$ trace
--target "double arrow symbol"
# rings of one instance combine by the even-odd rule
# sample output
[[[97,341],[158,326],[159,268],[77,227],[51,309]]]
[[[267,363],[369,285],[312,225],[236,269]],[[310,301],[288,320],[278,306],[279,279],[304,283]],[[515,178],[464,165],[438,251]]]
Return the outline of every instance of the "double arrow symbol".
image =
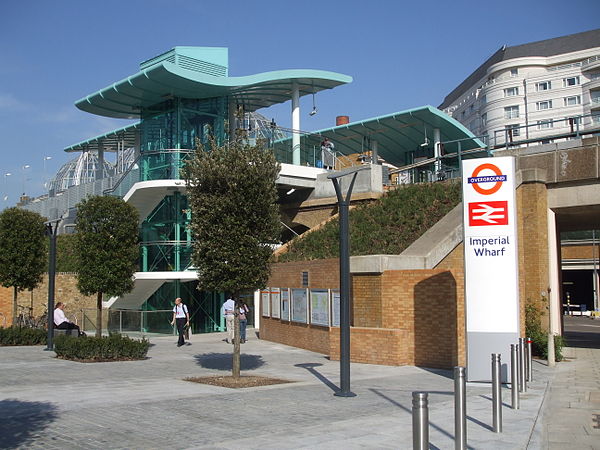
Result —
[[[493,201],[491,202],[478,202],[469,204],[469,225],[472,226],[495,225],[508,225],[508,203],[505,201]]]

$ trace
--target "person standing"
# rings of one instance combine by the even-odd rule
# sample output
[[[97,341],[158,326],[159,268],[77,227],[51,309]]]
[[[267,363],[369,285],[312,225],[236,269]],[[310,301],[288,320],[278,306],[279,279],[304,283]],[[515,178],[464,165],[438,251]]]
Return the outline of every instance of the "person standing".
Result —
[[[247,316],[249,312],[249,308],[244,301],[240,299],[238,303],[239,312],[240,332],[240,342],[245,344],[246,340]]]
[[[179,347],[185,344],[184,335],[184,330],[186,326],[189,326],[189,314],[187,306],[183,304],[181,298],[175,298],[175,306],[173,309],[173,318],[170,325],[176,324],[179,336],[177,346]]]
[[[321,157],[323,168],[327,170],[333,170],[335,162],[335,157],[334,150],[335,146],[327,137],[321,142]]]
[[[226,327],[228,335],[226,339],[226,343],[233,343],[234,335],[234,330],[235,326],[234,322],[235,316],[234,317],[235,311],[235,303],[233,299],[232,299],[230,295],[223,305],[223,313],[225,317],[226,321]]]

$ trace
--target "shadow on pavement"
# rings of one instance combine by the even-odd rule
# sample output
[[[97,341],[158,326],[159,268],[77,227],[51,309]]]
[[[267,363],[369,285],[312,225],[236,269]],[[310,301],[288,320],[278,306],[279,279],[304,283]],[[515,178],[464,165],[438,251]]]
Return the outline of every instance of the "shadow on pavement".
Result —
[[[592,332],[565,331],[564,335],[566,343],[566,346],[571,347],[600,349],[600,333]]]
[[[397,401],[389,397],[377,389],[371,388],[369,390],[394,405],[402,409],[412,415],[412,408],[403,405]],[[439,426],[434,423],[430,420],[429,424],[430,426],[451,439],[454,440],[454,435],[448,432]],[[430,448],[438,448],[433,446],[430,442]],[[413,402],[410,399],[409,402]]]
[[[315,369],[315,368],[323,365],[319,363],[301,363],[294,366],[306,369],[319,380],[324,384],[330,388],[334,393],[338,392],[340,390],[338,386],[333,383],[327,378]]]
[[[9,448],[26,447],[36,439],[36,437],[58,417],[58,410],[56,406],[51,403],[43,402],[31,402],[7,399],[8,400],[0,400],[0,449]]]
[[[207,353],[194,356],[197,364],[206,369],[223,370],[232,370],[232,353]],[[240,357],[240,362],[241,370],[254,370],[264,365],[265,363],[261,355],[241,354]]]

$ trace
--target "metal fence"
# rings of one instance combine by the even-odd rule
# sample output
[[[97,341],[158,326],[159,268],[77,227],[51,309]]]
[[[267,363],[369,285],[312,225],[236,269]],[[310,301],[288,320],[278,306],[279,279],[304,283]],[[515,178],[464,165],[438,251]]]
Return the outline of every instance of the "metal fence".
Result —
[[[151,311],[133,310],[107,309],[109,310],[102,310],[102,318],[103,334],[116,333],[132,336],[147,336],[154,335],[163,336],[175,334],[175,329],[170,323],[173,314],[172,310],[155,310]],[[89,334],[95,334],[96,328],[97,309],[82,309],[80,312],[80,326],[82,330]]]

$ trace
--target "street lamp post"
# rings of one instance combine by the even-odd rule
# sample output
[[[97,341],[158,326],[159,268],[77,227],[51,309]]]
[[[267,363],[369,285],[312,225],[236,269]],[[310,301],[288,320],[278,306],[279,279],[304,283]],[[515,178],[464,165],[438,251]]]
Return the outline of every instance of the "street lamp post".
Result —
[[[47,326],[48,330],[47,337],[47,346],[44,350],[53,351],[54,322],[53,318],[55,294],[55,278],[56,256],[56,238],[59,220],[46,222],[46,233],[49,238],[49,258],[48,281],[48,301]]]
[[[340,390],[333,394],[340,397],[353,397],[357,395],[350,391],[350,262],[349,239],[349,204],[354,184],[359,171],[369,169],[366,165],[358,168],[329,175],[328,178],[332,180],[338,201],[339,220],[340,260]],[[348,175],[352,175],[352,178],[345,198],[342,193],[339,178]]]
[[[22,166],[22,195],[25,195],[25,170],[31,167],[27,164]]]
[[[43,188],[45,189],[47,188],[46,173],[46,161],[47,161],[53,158],[50,156],[44,156],[43,163],[43,181],[42,179],[43,184]]]
[[[9,172],[8,172],[4,174],[5,186],[5,190],[4,201],[6,201],[8,200],[7,185],[7,177],[11,176],[13,174]]]

